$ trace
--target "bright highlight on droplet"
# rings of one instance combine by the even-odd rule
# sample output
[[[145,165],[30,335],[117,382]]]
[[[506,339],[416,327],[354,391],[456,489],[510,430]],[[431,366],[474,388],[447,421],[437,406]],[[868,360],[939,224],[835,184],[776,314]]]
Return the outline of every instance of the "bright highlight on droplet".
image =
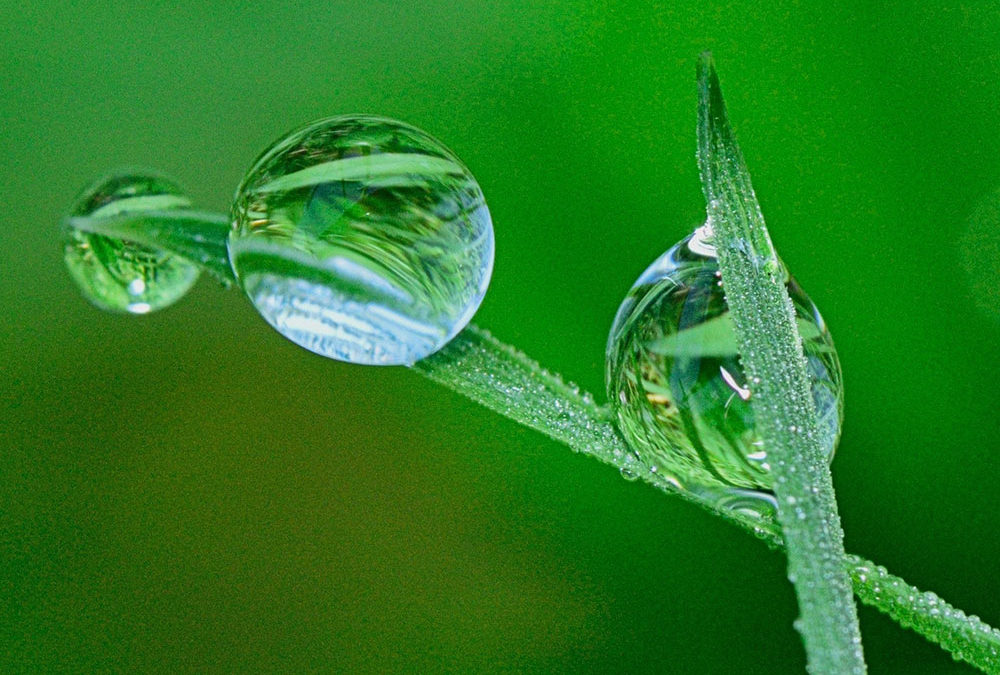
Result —
[[[132,215],[190,207],[190,201],[176,184],[165,178],[146,174],[127,172],[99,181],[88,188],[79,196],[64,225],[64,259],[71,276],[89,301],[101,309],[136,314],[145,314],[168,306],[187,293],[199,276],[199,267],[192,262],[158,249],[94,233],[90,228],[99,229],[100,222]]]
[[[606,374],[609,399],[615,409],[621,432],[632,449],[646,464],[673,478],[679,487],[709,497],[722,507],[741,511],[760,519],[764,526],[774,526],[775,511],[766,449],[756,433],[751,401],[755,382],[748,381],[740,364],[734,326],[724,296],[709,225],[701,227],[657,259],[636,282],[618,311],[609,337]],[[832,339],[817,308],[786,271],[786,286],[793,303],[807,361],[823,446],[831,460],[840,434],[843,401],[841,369]]]
[[[230,259],[237,278],[259,312],[279,332],[296,343],[323,356],[361,364],[411,364],[441,348],[467,324],[483,299],[492,271],[494,243],[491,219],[480,186],[459,159],[439,142],[418,129],[397,121],[367,116],[342,116],[317,121],[280,139],[258,158],[236,193],[229,247]]]

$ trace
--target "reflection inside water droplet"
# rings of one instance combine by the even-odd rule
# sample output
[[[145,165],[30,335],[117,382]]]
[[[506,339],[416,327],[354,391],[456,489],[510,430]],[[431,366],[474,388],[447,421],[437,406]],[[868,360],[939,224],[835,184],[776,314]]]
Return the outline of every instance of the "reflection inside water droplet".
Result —
[[[198,278],[200,271],[195,263],[158,249],[94,233],[70,224],[85,222],[92,226],[103,219],[120,218],[125,215],[190,207],[190,201],[173,181],[154,175],[126,172],[97,182],[82,193],[71,210],[64,232],[64,259],[71,276],[88,300],[99,308],[112,311],[145,314],[168,306],[187,293]]]
[[[239,188],[233,210],[234,227],[229,240],[230,260],[241,284],[262,316],[284,336],[312,351],[331,358],[362,364],[411,364],[441,348],[468,323],[483,298],[492,270],[494,240],[491,219],[479,186],[467,168],[448,149],[423,132],[400,122],[368,116],[343,116],[315,122],[278,141],[258,159]]]

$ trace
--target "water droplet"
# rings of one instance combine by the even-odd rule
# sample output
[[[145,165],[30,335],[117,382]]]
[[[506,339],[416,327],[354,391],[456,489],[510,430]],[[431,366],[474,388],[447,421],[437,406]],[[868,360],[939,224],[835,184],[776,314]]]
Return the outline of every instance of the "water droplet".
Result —
[[[713,250],[705,246],[702,227],[656,260],[637,281],[619,309],[610,334],[607,353],[607,388],[623,436],[644,463],[658,466],[661,473],[671,475],[685,489],[713,499],[720,507],[748,513],[776,531],[772,481],[766,451],[756,433],[751,398],[759,377],[748,383],[739,360],[734,326],[721,290],[715,283],[718,263]],[[823,446],[831,459],[838,439],[842,417],[842,380],[839,362],[829,333],[814,304],[789,275],[786,285],[794,306],[808,364]]]
[[[269,323],[288,339],[323,356],[361,364],[410,364],[438,350],[468,323],[484,296],[492,269],[494,241],[490,216],[481,189],[467,168],[444,146],[420,130],[399,122],[368,116],[342,116],[317,121],[282,138],[261,155],[242,182],[235,199],[229,249],[234,272],[255,306]]]
[[[167,307],[185,295],[198,278],[200,271],[196,264],[162,250],[98,234],[83,228],[84,224],[93,226],[103,219],[119,218],[123,215],[190,207],[190,201],[175,183],[163,177],[141,173],[122,173],[96,182],[81,193],[71,210],[64,229],[64,260],[70,274],[87,299],[99,308],[111,311],[144,314]]]
[[[636,473],[629,468],[623,466],[620,470],[621,475],[624,479],[629,481],[633,481],[637,480],[638,476]]]

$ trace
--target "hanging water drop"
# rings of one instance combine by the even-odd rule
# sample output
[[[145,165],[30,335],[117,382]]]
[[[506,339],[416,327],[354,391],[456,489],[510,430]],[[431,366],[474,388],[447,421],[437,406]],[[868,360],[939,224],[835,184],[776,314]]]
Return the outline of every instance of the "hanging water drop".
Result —
[[[751,398],[758,379],[747,380],[739,361],[735,330],[722,289],[717,285],[719,268],[711,238],[711,227],[705,224],[665,253],[640,276],[621,306],[612,326],[607,349],[607,390],[621,430],[629,445],[645,463],[658,466],[662,473],[671,475],[682,488],[712,499],[721,506],[757,519],[774,531],[775,506],[766,449],[756,433]],[[786,286],[793,303],[807,361],[823,449],[831,460],[840,432],[843,399],[841,370],[832,339],[816,307],[782,266]]]
[[[439,142],[418,129],[396,121],[368,116],[342,116],[317,121],[282,138],[260,156],[236,192],[229,246],[230,258],[236,277],[262,316],[287,339],[323,356],[361,364],[411,364],[441,348],[467,324],[483,299],[492,270],[494,242],[490,216],[480,186],[459,159]]]
[[[159,249],[99,234],[100,223],[129,216],[190,207],[190,201],[175,183],[159,176],[131,172],[116,175],[93,184],[82,193],[71,210],[64,227],[64,259],[71,276],[89,301],[103,310],[144,314],[169,306],[187,293],[199,276],[199,267],[193,262]]]

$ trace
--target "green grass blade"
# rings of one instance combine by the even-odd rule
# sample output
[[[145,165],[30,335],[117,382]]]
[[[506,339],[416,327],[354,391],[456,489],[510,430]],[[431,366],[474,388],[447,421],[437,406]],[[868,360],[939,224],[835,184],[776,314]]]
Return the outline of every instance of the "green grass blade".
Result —
[[[986,673],[1000,674],[1000,631],[988,625],[976,616],[969,616],[931,592],[922,591],[890,573],[883,567],[854,555],[847,555],[845,559],[858,598],[864,603],[875,607],[905,627],[910,628],[949,651],[956,660],[964,661]]]
[[[801,618],[795,624],[805,643],[808,669],[812,674],[865,673],[858,618],[848,576],[843,567],[843,537],[829,469],[824,455],[800,337],[779,260],[770,239],[750,178],[727,116],[719,82],[709,55],[704,55],[699,63],[699,165],[723,281],[746,377],[755,383],[752,403],[758,430],[768,452],[780,523],[787,546],[789,578],[795,586]]]

